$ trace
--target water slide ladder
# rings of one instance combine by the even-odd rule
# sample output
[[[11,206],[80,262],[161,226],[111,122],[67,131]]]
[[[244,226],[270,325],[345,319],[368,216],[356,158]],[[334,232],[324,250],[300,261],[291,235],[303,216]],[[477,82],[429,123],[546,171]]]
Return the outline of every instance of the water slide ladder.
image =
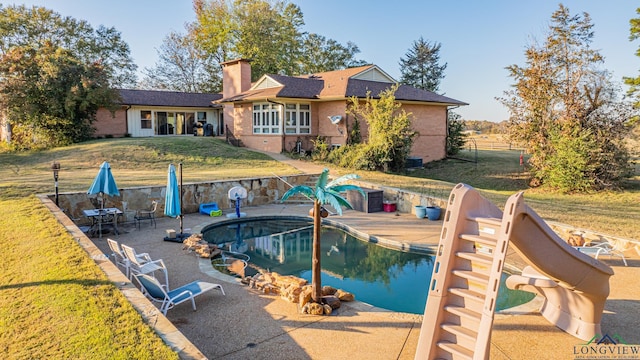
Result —
[[[500,281],[509,241],[509,222],[502,222],[502,211],[472,188],[464,184],[458,184],[452,191],[449,198],[440,239],[434,262],[434,270],[430,285],[418,346],[414,359],[487,359],[489,354],[491,333],[496,302]]]

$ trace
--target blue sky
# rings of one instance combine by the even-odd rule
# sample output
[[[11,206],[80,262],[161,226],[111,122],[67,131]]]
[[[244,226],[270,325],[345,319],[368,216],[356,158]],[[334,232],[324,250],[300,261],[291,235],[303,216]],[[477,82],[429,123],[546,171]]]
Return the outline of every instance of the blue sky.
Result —
[[[441,62],[448,64],[440,89],[447,96],[466,102],[470,105],[455,110],[466,119],[500,121],[508,118],[507,110],[494,98],[502,95],[512,84],[505,67],[512,64],[524,65],[524,49],[535,40],[542,41],[553,12],[558,9],[560,1],[542,0],[485,0],[417,1],[293,0],[303,11],[305,23],[303,29],[334,39],[344,44],[348,41],[354,42],[361,50],[359,58],[375,64],[399,81],[400,76],[399,61],[421,35],[427,40],[441,43]],[[195,20],[191,0],[27,0],[2,3],[45,6],[63,15],[86,20],[94,26],[102,25],[115,27],[131,48],[131,55],[140,68],[153,66],[157,58],[156,50],[170,31],[184,31],[184,24]],[[629,19],[638,16],[635,11],[640,5],[628,0],[589,1],[567,0],[562,2],[573,15],[586,12],[591,16],[595,32],[593,45],[605,58],[604,67],[613,73],[614,80],[621,81],[622,76],[636,76],[640,70],[640,59],[634,55],[640,41],[629,42]],[[626,92],[626,86],[620,86]]]

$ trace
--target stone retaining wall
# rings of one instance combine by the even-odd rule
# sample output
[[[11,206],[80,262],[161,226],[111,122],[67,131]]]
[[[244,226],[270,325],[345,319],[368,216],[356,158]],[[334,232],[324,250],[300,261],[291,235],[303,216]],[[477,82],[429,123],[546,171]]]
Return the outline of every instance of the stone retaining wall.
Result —
[[[288,183],[294,186],[307,183],[316,179],[318,174],[306,174],[278,177],[250,178],[243,179],[214,181],[198,183],[185,183],[182,187],[183,191],[182,202],[183,214],[197,213],[201,203],[217,203],[220,210],[235,209],[235,201],[228,200],[228,190],[235,186],[241,186],[247,190],[247,198],[242,200],[241,207],[248,206],[256,206],[275,203],[279,201],[284,193],[291,187]],[[154,200],[158,201],[158,208],[155,215],[159,217],[164,216],[164,209],[166,186],[161,186],[138,187],[119,189],[120,196],[106,196],[105,207],[116,207],[125,211],[125,221],[131,221],[136,209],[147,209]],[[84,192],[69,193],[59,193],[59,205],[71,218],[76,219],[78,223],[88,222],[81,210],[98,208],[97,195],[89,195]],[[54,200],[54,195],[47,195],[50,199]]]

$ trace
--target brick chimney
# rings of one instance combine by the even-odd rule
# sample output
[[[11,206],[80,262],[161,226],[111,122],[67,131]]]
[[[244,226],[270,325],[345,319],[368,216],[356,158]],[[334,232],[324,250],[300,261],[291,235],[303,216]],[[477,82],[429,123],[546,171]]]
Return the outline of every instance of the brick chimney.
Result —
[[[237,59],[221,63],[223,72],[223,98],[226,98],[237,95],[250,89],[251,85],[251,67],[248,60],[244,59]],[[240,118],[236,119],[234,105],[225,103],[223,111],[224,124],[230,128],[231,134],[226,135],[241,136],[242,129]]]
[[[236,95],[247,90],[251,87],[251,67],[248,60],[244,59],[237,59],[222,63],[223,73],[223,97],[225,98]]]

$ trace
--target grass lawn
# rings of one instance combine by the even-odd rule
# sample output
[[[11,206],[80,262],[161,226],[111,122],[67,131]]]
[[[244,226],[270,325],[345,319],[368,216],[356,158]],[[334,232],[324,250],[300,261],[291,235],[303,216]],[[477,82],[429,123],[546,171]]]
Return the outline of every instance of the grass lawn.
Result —
[[[46,151],[19,153],[0,153],[0,257],[0,350],[5,358],[168,359],[177,357],[152,331],[133,308],[66,231],[39,202],[33,194],[54,192],[50,163],[56,159],[62,166],[59,183],[60,192],[87,191],[102,161],[109,161],[119,187],[166,184],[167,164],[183,162],[183,182],[213,181],[222,179],[294,174],[298,171],[265,155],[230,146],[216,139],[201,137],[103,139]],[[640,239],[640,177],[637,172],[624,191],[582,195],[560,195],[536,189],[526,189],[526,174],[519,164],[519,151],[478,151],[478,163],[456,160],[448,160],[430,164],[426,168],[397,175],[357,171],[364,181],[447,197],[450,189],[459,181],[476,187],[500,207],[513,192],[525,190],[526,201],[544,218],[619,236]],[[337,168],[331,175],[338,175],[355,172]],[[460,157],[475,158],[475,152],[464,151]]]
[[[60,192],[88,190],[103,160],[109,161],[119,187],[155,184],[166,184],[166,173],[169,162],[183,162],[185,182],[297,173],[297,171],[262,154],[232,147],[212,138],[183,138],[125,139],[98,140],[63,148],[31,153],[0,154],[0,319],[0,351],[5,359],[177,359],[177,355],[143,322],[141,317],[121,293],[33,194],[53,192],[53,177],[50,167],[53,160],[60,161],[62,168],[59,181]]]
[[[503,207],[508,197],[517,192],[524,191],[527,204],[546,220],[559,222],[611,235],[640,240],[640,174],[640,166],[636,158],[636,176],[626,182],[625,187],[622,191],[612,191],[590,194],[561,194],[541,189],[528,188],[526,170],[519,165],[520,152],[504,150],[480,150],[477,157],[478,162],[450,159],[427,164],[424,169],[409,171],[403,175],[394,175],[372,172],[357,172],[364,180],[414,191],[435,194],[445,199],[454,185],[461,182],[471,185],[499,207]],[[470,152],[465,149],[458,157],[471,160],[476,158],[475,151]]]

